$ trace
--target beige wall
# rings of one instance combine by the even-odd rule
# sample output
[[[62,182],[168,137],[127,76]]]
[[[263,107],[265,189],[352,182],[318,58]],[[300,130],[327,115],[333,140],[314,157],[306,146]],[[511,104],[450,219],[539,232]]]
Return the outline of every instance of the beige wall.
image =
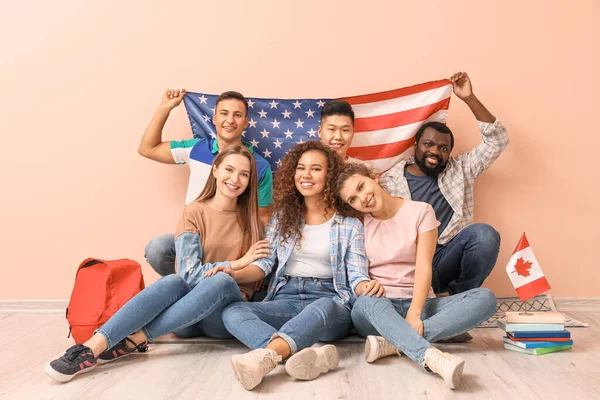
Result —
[[[598,148],[600,132],[594,119],[597,114],[600,24],[600,3],[594,0],[562,1],[447,2],[347,1],[237,1],[126,2],[40,1],[5,3],[0,20],[0,114],[3,149],[0,164],[2,195],[0,217],[2,222],[0,298],[68,298],[77,265],[85,257],[117,258],[128,257],[142,262],[147,284],[158,277],[143,260],[143,247],[152,236],[173,230],[182,208],[188,173],[185,167],[160,165],[142,158],[136,151],[142,133],[167,86],[216,93],[233,88],[251,96],[295,97],[346,96],[395,88],[447,77],[459,69],[470,73],[477,96],[507,125],[512,143],[494,166],[479,179],[476,188],[476,220],[493,224],[501,234],[503,242],[497,266],[486,285],[502,296],[515,294],[503,268],[524,230],[556,296],[600,296],[598,257]],[[480,140],[473,117],[461,101],[453,97],[448,124],[457,135],[457,151],[466,151]],[[167,125],[165,139],[180,139],[192,136],[183,106],[178,108]]]

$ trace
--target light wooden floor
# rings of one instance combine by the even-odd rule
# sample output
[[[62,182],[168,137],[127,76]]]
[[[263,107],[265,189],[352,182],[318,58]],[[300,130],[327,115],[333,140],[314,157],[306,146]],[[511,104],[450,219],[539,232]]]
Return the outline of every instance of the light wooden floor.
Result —
[[[471,331],[475,339],[467,344],[439,345],[443,349],[461,356],[467,361],[460,390],[452,391],[446,388],[442,380],[423,371],[407,358],[389,357],[368,365],[364,360],[362,343],[338,343],[341,361],[338,369],[309,382],[295,381],[287,375],[282,365],[269,375],[261,385],[251,392],[245,391],[234,378],[229,361],[231,355],[246,351],[245,347],[234,341],[168,344],[155,344],[147,354],[140,354],[100,367],[65,384],[56,383],[43,373],[43,365],[60,355],[73,342],[66,337],[68,329],[63,314],[0,314],[0,398],[5,399],[208,399],[361,399],[463,399],[600,399],[600,344],[600,311],[569,311],[570,315],[590,324],[590,328],[571,328],[576,346],[570,351],[536,357],[504,350],[501,341],[503,333],[500,329],[478,329]]]

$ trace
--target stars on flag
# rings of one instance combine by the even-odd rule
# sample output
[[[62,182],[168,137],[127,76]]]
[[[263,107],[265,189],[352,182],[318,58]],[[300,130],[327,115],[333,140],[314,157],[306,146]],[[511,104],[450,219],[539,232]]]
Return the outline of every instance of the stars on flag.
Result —
[[[271,165],[274,170],[279,166],[285,154],[298,143],[303,143],[309,140],[318,140],[318,130],[320,114],[320,109],[327,100],[309,99],[296,100],[272,99],[248,98],[248,122],[242,134],[244,141],[252,145],[257,157],[264,157]],[[186,96],[186,106],[195,138],[215,137],[215,128],[211,121],[214,111],[217,95],[195,93],[191,96]]]
[[[288,130],[284,132],[284,134],[286,137],[286,139],[290,139],[293,135],[293,132],[288,129]]]

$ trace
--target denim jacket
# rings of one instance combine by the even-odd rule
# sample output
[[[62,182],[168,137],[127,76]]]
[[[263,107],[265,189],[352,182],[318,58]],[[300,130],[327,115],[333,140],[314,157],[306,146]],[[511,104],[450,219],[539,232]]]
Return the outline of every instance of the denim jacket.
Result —
[[[357,218],[343,217],[336,214],[329,233],[329,240],[330,256],[334,287],[337,294],[333,299],[342,305],[350,308],[356,299],[355,288],[361,282],[370,280],[368,273],[368,262],[365,251],[364,238],[364,229],[362,223]],[[277,259],[278,266],[266,297],[265,301],[272,300],[276,294],[286,283],[287,279],[284,275],[286,264],[298,240],[297,236],[291,237],[282,243],[277,216],[272,216],[265,232],[265,239],[269,240],[272,247],[272,253],[270,257],[257,260],[253,263],[265,272],[265,276],[271,272]]]

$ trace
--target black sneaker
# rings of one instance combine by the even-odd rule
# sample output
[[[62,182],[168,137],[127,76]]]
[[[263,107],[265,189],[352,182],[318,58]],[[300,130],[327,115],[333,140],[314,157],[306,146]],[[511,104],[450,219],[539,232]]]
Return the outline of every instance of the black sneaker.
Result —
[[[110,349],[106,350],[100,354],[97,360],[97,364],[105,364],[120,358],[122,358],[130,355],[137,350],[137,351],[142,353],[147,351],[147,346],[146,342],[138,345],[130,339],[126,337]],[[127,346],[127,342],[131,343],[134,347]]]
[[[467,342],[472,340],[474,338],[467,332],[465,332],[451,337],[439,340],[435,343],[445,344],[456,343],[462,343]]]
[[[88,372],[97,366],[96,360],[90,348],[81,344],[77,344],[69,348],[62,357],[51,362],[44,368],[45,373],[57,381],[62,382],[68,382],[79,373]]]

